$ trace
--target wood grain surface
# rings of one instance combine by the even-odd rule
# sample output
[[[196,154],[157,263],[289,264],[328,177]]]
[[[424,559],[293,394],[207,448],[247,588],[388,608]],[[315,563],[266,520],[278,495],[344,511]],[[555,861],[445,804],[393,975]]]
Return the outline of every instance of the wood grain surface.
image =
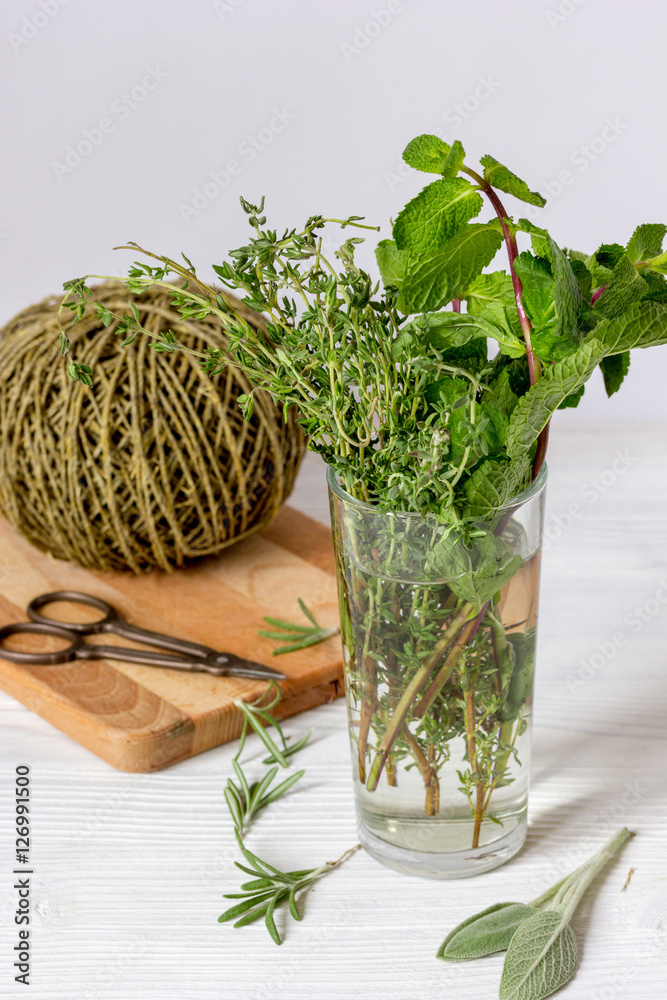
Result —
[[[667,995],[667,607],[661,581],[667,580],[667,426],[581,425],[569,430],[556,418],[552,432],[536,679],[534,746],[528,839],[521,855],[495,872],[456,882],[427,881],[384,869],[361,851],[304,899],[300,924],[276,915],[285,943],[277,949],[261,923],[237,930],[215,922],[244,877],[233,865],[240,857],[222,792],[237,744],[229,743],[154,773],[128,774],[113,769],[0,691],[0,852],[5,872],[0,889],[0,997],[18,1000],[165,1000],[491,1000],[497,996],[503,956],[447,965],[434,959],[438,944],[455,924],[494,901],[532,899],[576,866],[625,823],[638,834],[588,892],[574,921],[582,955],[576,976],[562,991],[563,1000],[656,1000]],[[291,794],[258,817],[247,846],[273,864],[303,869],[335,859],[357,841],[345,706],[340,699],[291,720],[286,729],[296,738],[313,728],[315,733],[294,764],[307,772]],[[31,766],[33,846],[32,986],[13,984],[14,909],[17,901],[10,877],[15,841],[13,781],[17,764]],[[326,523],[329,514],[321,465],[309,456],[290,503]],[[248,741],[248,772],[259,775],[262,750]],[[39,578],[30,582],[16,607],[45,586]],[[635,870],[627,890],[621,892],[631,865]]]
[[[4,623],[25,620],[25,605],[38,594],[61,589],[81,590],[104,598],[136,625],[200,642],[282,670],[287,676],[278,713],[285,717],[330,700],[342,693],[340,643],[335,637],[312,650],[278,658],[272,656],[273,643],[257,635],[264,615],[300,621],[297,599],[301,596],[325,625],[338,622],[331,536],[327,528],[295,510],[284,507],[270,528],[216,557],[202,560],[189,568],[171,574],[156,572],[140,577],[127,573],[93,573],[72,564],[57,562],[34,550],[2,520],[0,529],[0,620]],[[266,682],[214,676],[104,660],[48,666],[24,666],[0,659],[0,688],[116,768],[129,771],[153,771],[238,737],[242,717],[233,699],[255,700],[266,688]],[[67,620],[68,614],[81,615],[81,607],[62,605],[49,611]],[[129,642],[100,635],[96,641],[127,646]],[[44,648],[44,639],[31,637],[33,650],[37,641]]]

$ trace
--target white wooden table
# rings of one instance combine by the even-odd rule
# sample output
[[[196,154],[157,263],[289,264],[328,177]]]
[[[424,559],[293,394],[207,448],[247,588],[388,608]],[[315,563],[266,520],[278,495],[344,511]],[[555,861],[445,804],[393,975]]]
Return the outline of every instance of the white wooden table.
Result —
[[[222,792],[234,747],[222,747],[153,775],[117,773],[4,694],[0,702],[0,997],[63,1000],[139,998],[143,1000],[243,1000],[253,998],[400,1000],[495,998],[503,959],[447,966],[433,958],[439,942],[455,923],[493,901],[528,900],[579,863],[623,824],[639,833],[586,897],[576,920],[583,952],[579,972],[563,993],[573,1000],[653,1000],[667,995],[667,427],[569,426],[553,432],[540,629],[530,833],[521,856],[495,872],[460,882],[421,881],[388,871],[360,852],[307,896],[303,923],[290,922],[282,948],[274,946],[261,923],[238,931],[215,920],[225,906],[221,893],[238,889],[232,831]],[[344,706],[341,700],[290,721],[287,729],[297,735],[315,726],[313,741],[299,758],[308,771],[297,791],[258,819],[248,844],[280,865],[303,868],[336,858],[356,841]],[[33,880],[31,991],[13,981],[15,928],[13,775],[21,762],[32,768]],[[319,462],[309,458],[292,502],[322,520],[329,516]],[[631,864],[636,868],[627,892],[620,892]]]

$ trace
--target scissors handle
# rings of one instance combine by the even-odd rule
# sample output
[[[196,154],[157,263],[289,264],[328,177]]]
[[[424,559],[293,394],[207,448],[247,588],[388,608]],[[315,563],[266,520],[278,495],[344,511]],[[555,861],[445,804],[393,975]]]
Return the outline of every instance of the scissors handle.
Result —
[[[16,662],[31,663],[62,663],[75,658],[110,658],[178,669],[205,672],[218,676],[240,676],[256,679],[285,680],[284,674],[262,664],[247,660],[234,654],[215,650],[209,646],[135,626],[119,615],[113,606],[101,598],[82,592],[63,590],[37,596],[28,604],[27,611],[30,622],[40,625],[44,633],[48,634],[45,627],[58,630],[50,633],[62,637],[64,629],[70,638],[74,634],[81,639],[85,636],[112,633],[122,638],[167,650],[180,655],[172,656],[132,649],[125,651],[123,647],[104,647],[82,644],[75,645],[71,656],[46,660],[41,658],[44,654],[20,654],[21,658],[14,658]],[[42,608],[57,601],[85,605],[101,612],[102,617],[92,622],[63,622],[42,613]],[[87,651],[105,649],[104,654]],[[26,655],[40,657],[40,659],[25,659]]]
[[[225,676],[230,672],[227,667],[195,657],[189,658],[183,656],[124,647],[96,645],[86,643],[83,636],[64,627],[48,623],[28,622],[14,623],[0,628],[0,657],[9,661],[27,665],[57,665],[78,660],[89,660],[108,659],[196,672],[204,672],[217,676]],[[7,638],[18,634],[47,635],[65,640],[67,645],[57,650],[42,652],[33,652],[5,648],[2,644]]]

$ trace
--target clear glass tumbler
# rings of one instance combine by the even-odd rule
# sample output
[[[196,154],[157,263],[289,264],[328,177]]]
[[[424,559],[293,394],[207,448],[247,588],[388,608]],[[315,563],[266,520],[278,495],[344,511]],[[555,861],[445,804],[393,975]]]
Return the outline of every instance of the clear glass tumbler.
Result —
[[[328,478],[340,601],[347,699],[359,836],[365,849],[380,862],[402,871],[437,878],[464,877],[494,869],[519,851],[526,835],[530,759],[531,713],[546,472],[544,466],[532,486],[466,535],[428,515],[382,511],[347,494],[329,469]]]

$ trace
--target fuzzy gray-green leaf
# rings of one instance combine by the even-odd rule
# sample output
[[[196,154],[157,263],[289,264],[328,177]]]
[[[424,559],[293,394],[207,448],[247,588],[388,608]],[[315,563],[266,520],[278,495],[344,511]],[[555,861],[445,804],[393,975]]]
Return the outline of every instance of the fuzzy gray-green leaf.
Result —
[[[448,934],[435,956],[445,961],[458,961],[474,959],[506,950],[519,925],[537,912],[533,907],[522,903],[507,902],[496,904],[463,921]]]
[[[499,1000],[541,1000],[552,995],[574,975],[577,966],[578,954],[576,938],[561,908],[551,911],[537,912],[520,925],[510,943],[505,959],[499,993]]]

